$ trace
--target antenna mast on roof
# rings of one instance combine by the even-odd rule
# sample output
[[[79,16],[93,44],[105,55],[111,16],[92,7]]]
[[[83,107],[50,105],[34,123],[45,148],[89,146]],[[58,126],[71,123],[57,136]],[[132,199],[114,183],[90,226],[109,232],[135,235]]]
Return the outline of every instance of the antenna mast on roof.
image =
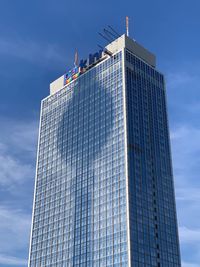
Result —
[[[105,28],[103,29],[103,33],[99,32],[98,33],[100,36],[108,42],[110,43],[116,40],[116,38],[119,38],[120,36],[112,27],[108,25],[108,28],[110,29]],[[104,52],[111,56],[112,54],[111,52],[106,49],[104,49]]]
[[[129,18],[130,17],[126,16],[126,33],[129,38]]]
[[[113,33],[115,34],[116,38],[120,37],[120,34],[113,29],[109,24],[108,26]]]
[[[106,35],[107,36],[113,39],[116,39],[116,36],[111,32],[104,28],[104,32]]]
[[[77,67],[78,65],[78,52],[76,48],[75,52],[74,61],[74,66]]]
[[[112,43],[112,39],[110,37],[106,36],[99,32],[98,34],[103,38],[110,43],[111,41]]]

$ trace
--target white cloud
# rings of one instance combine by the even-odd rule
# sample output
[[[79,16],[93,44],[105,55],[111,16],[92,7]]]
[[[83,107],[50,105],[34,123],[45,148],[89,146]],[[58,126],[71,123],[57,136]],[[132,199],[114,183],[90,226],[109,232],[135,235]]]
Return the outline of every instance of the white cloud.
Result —
[[[196,263],[191,263],[185,262],[183,261],[182,263],[182,267],[199,267],[200,265]]]
[[[177,128],[172,130],[170,134],[170,136],[173,143],[174,141],[174,146],[180,146],[177,148],[182,149],[182,150],[185,154],[185,150],[187,152],[194,152],[194,150],[200,149],[200,143],[199,139],[200,135],[200,129],[196,127],[189,125],[185,124],[185,125],[178,126]]]
[[[167,87],[171,88],[172,89],[183,89],[183,86],[185,89],[185,86],[194,82],[198,79],[198,76],[190,73],[189,72],[181,71],[183,72],[178,72],[170,73],[166,76],[167,80]]]
[[[194,188],[195,187],[190,187],[180,188],[180,187],[176,189],[176,199],[179,201],[196,201],[200,202],[200,187]]]
[[[15,257],[3,255],[0,254],[0,264],[9,265],[20,266],[24,266],[26,265],[27,267],[27,260],[21,259]]]
[[[199,267],[200,255],[200,227],[199,223],[200,219],[200,182],[199,178],[200,164],[200,128],[196,126],[190,121],[188,121],[172,130],[170,135],[172,144],[172,152],[174,172],[177,203],[178,220],[180,225],[179,230],[180,242],[183,262],[181,267]]]
[[[26,195],[28,185],[33,183],[35,171],[35,160],[37,137],[37,130],[38,128],[37,123],[28,121],[12,121],[6,118],[0,118],[1,129],[0,134],[0,182],[1,194],[0,217],[0,266],[10,265],[27,266],[27,260],[17,256],[22,252],[28,254],[28,253],[31,219],[31,209],[28,213],[21,208],[29,206],[32,201],[32,197],[30,195],[31,201],[27,199],[25,203],[23,203]]]
[[[20,184],[22,184],[30,178],[34,179],[35,167],[36,142],[37,138],[37,127],[35,122],[28,122],[12,121],[4,119],[0,119],[2,128],[1,127],[0,138],[1,141],[0,146],[0,185],[4,187],[4,189],[8,190],[13,189]]]
[[[194,244],[195,243],[199,244],[200,242],[200,229],[189,229],[188,227],[182,226],[183,227],[179,227],[179,234],[181,242],[181,243],[185,244],[186,243],[190,243]]]
[[[168,90],[172,90],[175,92],[174,93],[178,90],[184,91],[187,95],[187,92],[191,92],[191,90],[197,89],[199,86],[199,76],[200,72],[199,70],[200,62],[199,61],[195,62],[188,62],[186,65],[184,64],[175,69],[171,63],[172,68],[168,69],[168,72],[166,76],[167,84],[167,92]],[[179,102],[178,100],[177,98],[177,102]]]
[[[176,128],[176,129],[171,132],[172,149],[173,165],[175,181],[175,187],[177,200],[178,214],[178,218],[181,225],[185,225],[186,221],[188,227],[193,227],[197,225],[197,221],[192,214],[196,214],[196,219],[200,211],[200,182],[199,178],[200,164],[200,129],[193,126],[187,125],[186,124]],[[200,214],[199,217],[200,220]]]
[[[194,127],[195,124],[199,126],[199,122],[200,100],[199,102],[200,96],[200,92],[199,88],[200,80],[200,62],[193,62],[188,64],[185,66],[179,66],[179,70],[175,69],[171,70],[167,76],[167,90],[169,109],[170,113],[169,114],[170,119],[170,124],[176,125],[178,123],[188,124]]]
[[[4,118],[0,117],[1,128],[0,135],[1,144],[4,148],[9,146],[14,150],[22,150],[27,152],[31,152],[35,153],[36,149],[36,145],[37,137],[39,122],[34,121],[22,121],[16,120],[16,121],[6,118]],[[39,117],[38,120],[39,121]]]
[[[12,56],[32,62],[43,64],[58,63],[66,63],[65,59],[60,51],[60,47],[58,47],[58,45],[46,43],[42,44],[39,44],[38,42],[27,40],[28,41],[22,40],[16,37],[15,39],[8,39],[1,37],[0,40],[0,54]]]
[[[0,208],[0,249],[1,253],[5,254],[9,254],[13,253],[18,250],[28,248],[30,229],[31,216],[21,210],[13,209],[12,207],[4,206],[1,205]]]
[[[195,181],[195,187],[200,187],[200,183],[198,177],[199,177],[200,155],[200,129],[193,126],[187,125],[186,124],[176,128],[176,129],[171,131],[172,151],[173,163],[174,167],[175,179],[178,187],[189,187],[193,186]]]
[[[27,179],[34,176],[34,169],[32,165],[26,164],[19,161],[13,157],[12,157],[4,152],[3,154],[1,151],[0,156],[0,171],[1,169],[0,176],[0,183],[2,186],[6,186],[10,187],[6,189],[14,188],[13,187],[22,183]]]

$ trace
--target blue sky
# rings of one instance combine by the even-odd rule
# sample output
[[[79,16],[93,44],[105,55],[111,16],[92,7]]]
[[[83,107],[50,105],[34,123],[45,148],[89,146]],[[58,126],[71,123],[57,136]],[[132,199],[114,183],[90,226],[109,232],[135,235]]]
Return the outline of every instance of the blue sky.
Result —
[[[80,58],[86,58],[90,52],[94,52],[98,49],[97,44],[107,44],[96,34],[108,25],[112,25],[119,33],[125,33],[125,15],[130,16],[130,35],[147,48],[157,55],[157,66],[166,76],[170,131],[172,146],[173,160],[181,250],[183,267],[200,267],[200,138],[200,124],[199,120],[200,108],[200,18],[199,14],[200,4],[199,0],[167,0],[140,0],[114,1],[104,0],[97,2],[89,0],[81,1],[68,1],[60,0],[54,1],[40,0],[30,1],[20,0],[16,1],[6,0],[0,0],[0,7],[0,118],[0,267],[13,266],[27,266],[34,181],[37,136],[39,117],[40,101],[49,94],[49,83],[61,75],[73,66],[74,52],[78,49]]]

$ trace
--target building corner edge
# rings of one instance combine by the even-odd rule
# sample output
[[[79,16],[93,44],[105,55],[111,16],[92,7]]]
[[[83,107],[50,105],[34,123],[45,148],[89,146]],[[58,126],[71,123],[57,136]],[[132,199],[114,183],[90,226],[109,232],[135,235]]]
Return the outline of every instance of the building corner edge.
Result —
[[[122,82],[123,88],[123,103],[124,123],[124,133],[125,157],[125,165],[126,185],[126,204],[127,230],[127,240],[128,258],[128,267],[131,267],[131,253],[130,234],[130,227],[129,208],[129,184],[128,165],[128,144],[127,125],[127,106],[126,101],[127,103],[126,96],[126,60],[125,53],[126,49],[125,46],[122,50],[122,75],[123,79],[122,77],[123,84]]]

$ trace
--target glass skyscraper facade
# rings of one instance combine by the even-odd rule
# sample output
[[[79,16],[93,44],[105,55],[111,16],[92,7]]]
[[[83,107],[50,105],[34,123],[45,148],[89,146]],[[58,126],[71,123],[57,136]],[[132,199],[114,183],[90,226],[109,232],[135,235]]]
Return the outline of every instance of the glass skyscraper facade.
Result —
[[[128,169],[129,177],[128,181],[129,193],[130,229],[131,251],[131,261],[133,267],[150,266],[176,267],[180,266],[180,260],[176,218],[173,179],[171,164],[169,138],[166,105],[164,76],[128,51],[126,51],[126,84],[127,100],[128,132]]]
[[[173,180],[171,162],[166,106],[164,79],[162,74],[155,70],[155,59],[153,55],[129,38],[123,35],[106,47],[110,53],[97,60],[75,79],[66,84],[66,75],[51,84],[51,95],[42,100],[39,136],[32,226],[29,259],[29,267],[155,267],[180,267],[180,259]]]

